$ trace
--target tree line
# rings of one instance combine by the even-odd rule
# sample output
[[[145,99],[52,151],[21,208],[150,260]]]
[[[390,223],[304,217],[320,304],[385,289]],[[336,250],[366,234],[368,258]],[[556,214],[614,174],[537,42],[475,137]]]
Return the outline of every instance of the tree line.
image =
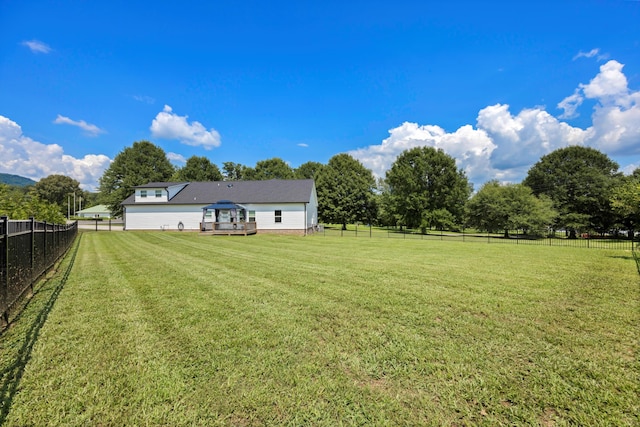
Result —
[[[468,227],[490,232],[503,232],[508,235],[509,230],[519,230],[530,235],[540,235],[549,230],[566,230],[571,238],[580,233],[602,233],[612,230],[635,230],[640,219],[640,169],[627,177],[618,171],[619,166],[604,154],[592,148],[573,146],[560,149],[542,157],[530,170],[522,183],[504,184],[494,180],[484,184],[475,194],[463,170],[456,166],[455,159],[441,150],[430,147],[412,148],[401,153],[383,178],[376,180],[371,172],[350,155],[344,153],[333,156],[326,164],[307,162],[294,169],[279,157],[258,161],[254,167],[232,162],[224,162],[221,169],[205,157],[194,156],[188,159],[184,167],[175,169],[162,149],[147,141],[139,141],[118,154],[100,181],[100,199],[116,213],[121,212],[120,202],[133,193],[133,187],[156,181],[218,181],[282,179],[315,179],[318,197],[319,221],[347,225],[356,222],[387,226],[406,227],[427,232],[431,229],[456,230]]]
[[[40,221],[61,224],[65,222],[69,214],[73,215],[80,206],[91,206],[97,204],[98,195],[81,189],[79,181],[64,175],[54,174],[46,177],[32,185],[22,185],[0,184],[0,216],[5,216],[16,220],[34,218]]]
[[[191,156],[183,167],[174,167],[161,148],[148,141],[138,141],[118,154],[101,178],[97,194],[83,193],[76,180],[58,175],[47,177],[36,184],[27,197],[35,207],[38,201],[56,206],[62,215],[67,210],[69,193],[81,194],[87,202],[86,206],[97,203],[106,204],[115,216],[122,213],[121,202],[134,192],[134,187],[152,182],[223,181],[285,179],[314,179],[317,187],[319,220],[325,223],[342,224],[359,223],[415,229],[425,233],[431,230],[459,230],[470,227],[482,231],[508,234],[512,229],[531,235],[541,235],[551,230],[564,230],[573,239],[582,233],[601,233],[624,230],[633,233],[640,223],[640,167],[627,177],[620,173],[618,165],[602,152],[589,147],[573,146],[559,149],[542,157],[530,169],[522,183],[501,183],[495,180],[485,183],[475,193],[464,171],[456,166],[455,159],[441,150],[430,147],[418,147],[406,150],[398,156],[385,176],[376,180],[372,172],[351,156],[344,153],[335,155],[325,164],[309,161],[294,169],[279,157],[258,161],[254,167],[232,162],[224,162],[221,169],[205,157]],[[0,213],[6,212],[5,194],[1,193]],[[28,213],[37,212],[33,206]],[[9,187],[0,187],[6,193]]]

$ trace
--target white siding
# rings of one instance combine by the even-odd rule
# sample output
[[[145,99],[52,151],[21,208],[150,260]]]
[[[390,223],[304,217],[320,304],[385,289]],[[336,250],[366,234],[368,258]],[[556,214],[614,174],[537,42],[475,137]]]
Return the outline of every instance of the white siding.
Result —
[[[135,189],[135,203],[166,203],[168,200],[168,192],[164,189],[152,188],[144,189],[146,188]],[[160,197],[156,197],[156,190],[160,190]],[[143,192],[146,192],[146,197],[142,197]]]
[[[140,206],[130,205],[126,207],[125,226],[127,230],[159,230],[163,229],[174,230],[178,230],[178,225],[181,221],[184,226],[184,230],[199,230],[202,219],[202,207],[191,205],[168,205],[164,204],[159,206],[149,205]]]
[[[200,230],[200,224],[202,220],[202,205],[163,205],[126,205],[125,222],[126,230],[178,230],[178,223],[182,222],[185,230]],[[256,224],[258,231],[263,230],[298,230],[302,231],[317,224],[317,209],[315,204],[308,203],[305,210],[305,203],[288,203],[286,204],[244,204],[247,210],[255,210],[256,218]],[[282,223],[275,223],[275,210],[281,210]]]
[[[256,217],[256,224],[258,231],[263,230],[303,230],[305,227],[305,217],[304,204],[300,203],[290,203],[286,204],[244,204],[248,211],[251,210],[255,211]],[[282,210],[281,218],[283,222],[275,223],[275,210]]]

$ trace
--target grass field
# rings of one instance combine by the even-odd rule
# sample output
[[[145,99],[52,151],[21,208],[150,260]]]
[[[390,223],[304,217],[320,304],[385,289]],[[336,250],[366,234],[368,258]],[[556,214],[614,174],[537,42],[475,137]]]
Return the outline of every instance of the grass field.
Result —
[[[58,275],[43,285],[14,325],[1,336],[2,408],[0,423],[8,426],[51,425],[77,426],[342,425],[488,425],[640,425],[640,279],[631,252],[567,248],[388,239],[348,239],[259,235],[250,237],[207,237],[191,233],[82,232],[76,257],[68,256],[60,266]]]

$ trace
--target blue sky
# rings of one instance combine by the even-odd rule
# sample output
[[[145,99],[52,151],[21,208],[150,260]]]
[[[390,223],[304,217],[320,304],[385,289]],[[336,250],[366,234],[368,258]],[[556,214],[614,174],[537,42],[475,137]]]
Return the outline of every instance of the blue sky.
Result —
[[[380,177],[404,149],[424,145],[439,147],[454,157],[477,188],[491,178],[518,183],[542,155],[570,144],[588,145],[606,153],[629,173],[640,164],[640,2],[631,0],[414,2],[408,1],[271,1],[93,2],[0,0],[0,171],[38,179],[56,173],[70,175],[91,191],[113,157],[137,140],[149,140],[163,148],[178,167],[192,155],[205,156],[221,167],[226,160],[253,166],[257,161],[279,156],[294,168],[307,161],[327,162],[334,154],[349,152]]]

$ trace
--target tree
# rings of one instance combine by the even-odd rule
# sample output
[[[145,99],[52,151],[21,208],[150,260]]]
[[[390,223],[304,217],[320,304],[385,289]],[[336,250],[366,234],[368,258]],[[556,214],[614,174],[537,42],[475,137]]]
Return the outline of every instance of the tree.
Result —
[[[245,172],[248,168],[240,163],[228,162],[223,162],[223,177],[224,181],[239,181],[245,179]]]
[[[575,238],[578,230],[591,230],[604,231],[611,227],[615,219],[612,211],[609,197],[611,189],[619,175],[617,171],[619,166],[607,156],[596,149],[579,146],[571,146],[556,150],[542,157],[529,171],[523,183],[532,189],[535,195],[546,195],[552,200],[554,208],[558,211],[558,217],[554,227],[568,229],[570,238]]]
[[[279,158],[271,158],[273,159],[262,160],[257,162],[255,168],[246,168],[244,175],[244,179],[251,180],[289,179],[294,179],[294,174],[292,168],[283,160]]]
[[[100,179],[99,191],[102,203],[108,206],[114,216],[122,216],[121,202],[135,191],[133,187],[151,182],[161,182],[169,180],[174,172],[174,168],[167,158],[164,150],[148,141],[139,141],[126,148],[118,154]]]
[[[521,184],[512,184],[500,185],[496,180],[485,183],[479,191],[467,202],[468,225],[490,232],[504,231],[505,238],[509,236],[509,230],[523,230],[528,233],[535,234],[541,234],[552,225],[556,215],[550,199],[543,195],[539,198],[535,196],[530,188]]]
[[[318,162],[310,161],[302,164],[297,168],[294,171],[295,178],[300,179],[314,179],[324,166],[324,165]]]
[[[443,151],[432,147],[418,147],[402,152],[387,172],[385,181],[388,187],[390,208],[400,224],[412,228],[420,228],[441,227],[447,224],[462,224],[464,216],[464,206],[471,192],[471,187],[463,171],[457,168],[454,159]]]
[[[65,222],[65,218],[57,204],[46,201],[39,198],[35,191],[31,191],[28,193],[23,192],[20,188],[14,188],[0,183],[0,216],[6,216],[12,219],[21,220],[25,220],[32,217],[39,221],[44,221],[61,224]]]
[[[631,237],[640,225],[640,168],[637,168],[631,176],[625,177],[620,180],[620,184],[613,189],[610,200],[613,211],[620,216],[621,222],[627,229]]]
[[[34,186],[34,192],[40,200],[48,202],[57,205],[62,212],[66,212],[70,196],[73,197],[74,202],[79,199],[86,199],[85,193],[80,187],[80,183],[76,180],[64,175],[53,174],[46,177],[37,182]]]
[[[349,155],[344,153],[333,156],[321,170],[316,177],[316,183],[318,198],[318,215],[320,220],[325,222],[342,224],[343,229],[346,229],[346,224],[358,221],[371,222],[375,216],[375,199],[374,194],[375,180],[371,171],[367,169],[358,161]]]
[[[172,178],[173,181],[183,181],[181,182],[197,181],[201,182],[208,181],[223,181],[223,176],[218,166],[214,164],[206,157],[192,156],[187,161],[184,167],[177,170],[174,174]]]

